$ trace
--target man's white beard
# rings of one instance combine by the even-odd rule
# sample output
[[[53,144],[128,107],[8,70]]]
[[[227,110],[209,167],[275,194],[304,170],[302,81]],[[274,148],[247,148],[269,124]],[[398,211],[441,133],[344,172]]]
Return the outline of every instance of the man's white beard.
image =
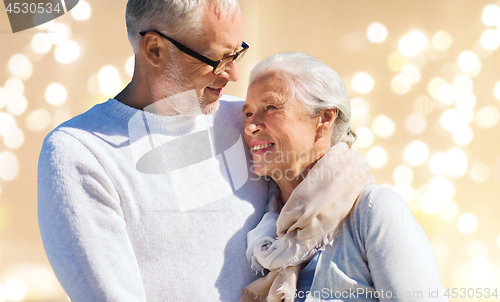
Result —
[[[164,91],[160,91],[160,95],[171,94],[174,92],[174,94],[154,102],[150,105],[144,108],[145,111],[151,112],[162,116],[175,115],[196,116],[204,114],[211,114],[218,110],[219,105],[218,101],[213,102],[202,108],[201,107],[203,103],[203,95],[198,96],[195,89],[189,89],[180,78],[182,78],[180,68],[172,63],[155,85],[157,87],[164,87]]]

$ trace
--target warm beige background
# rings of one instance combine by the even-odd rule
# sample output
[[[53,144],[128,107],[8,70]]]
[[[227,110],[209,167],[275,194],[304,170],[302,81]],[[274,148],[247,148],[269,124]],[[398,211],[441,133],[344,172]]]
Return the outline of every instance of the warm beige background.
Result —
[[[408,204],[427,234],[433,246],[445,288],[497,288],[500,296],[500,226],[498,222],[500,189],[500,136],[498,120],[500,101],[493,95],[494,87],[500,80],[500,50],[483,51],[479,42],[482,32],[489,28],[500,30],[484,24],[481,18],[484,7],[489,4],[500,4],[494,0],[426,0],[412,1],[390,0],[240,0],[245,17],[245,40],[252,48],[239,64],[240,81],[229,85],[225,92],[244,98],[250,69],[258,61],[278,51],[301,51],[318,58],[339,72],[348,87],[352,100],[362,96],[366,101],[354,109],[369,112],[366,116],[353,121],[354,130],[364,126],[373,131],[372,120],[381,115],[387,116],[395,125],[394,133],[385,139],[377,135],[368,147],[356,147],[366,155],[374,146],[384,149],[388,157],[384,165],[372,170],[379,183],[394,186],[399,179],[393,177],[394,169],[404,164],[403,151],[413,141],[418,140],[427,144],[430,154],[423,164],[410,168],[414,175],[410,185],[414,192]],[[54,21],[71,29],[67,39],[78,42],[80,54],[72,63],[62,64],[55,59],[56,44],[45,54],[35,54],[30,45],[36,33],[49,31],[51,35],[58,35],[58,30],[32,29],[16,34],[11,34],[6,12],[0,4],[0,67],[0,89],[13,75],[7,64],[14,54],[23,54],[29,59],[33,70],[31,76],[24,77],[24,95],[28,102],[27,110],[14,116],[18,128],[24,133],[24,142],[17,149],[4,143],[0,134],[0,153],[9,152],[18,158],[19,174],[12,180],[0,179],[0,302],[5,300],[4,294],[19,294],[18,298],[27,301],[66,301],[66,297],[55,280],[44,254],[37,224],[36,209],[36,179],[37,159],[44,136],[59,123],[90,108],[94,104],[106,101],[108,97],[99,90],[97,76],[102,66],[111,65],[119,72],[118,88],[123,87],[130,79],[124,64],[133,53],[127,39],[124,19],[125,1],[109,0],[105,1],[87,0],[91,8],[91,17],[85,21],[77,21],[69,13]],[[440,77],[450,85],[460,72],[456,59],[465,50],[475,51],[482,64],[480,72],[471,77],[477,104],[467,113],[473,117],[468,125],[474,134],[469,144],[458,145],[440,123],[440,117],[446,109],[455,108],[454,104],[444,105],[430,94],[428,87],[432,79]],[[437,152],[445,152],[456,147],[466,155],[467,171],[459,176],[442,175],[455,190],[454,196],[445,200],[437,199],[431,202],[444,204],[440,213],[433,213],[426,197],[426,185],[434,175],[430,167],[430,157]],[[430,42],[427,48],[414,57],[394,61],[400,39],[414,29],[423,32]],[[419,66],[421,77],[405,94],[395,94],[391,87],[391,81],[406,63]],[[56,106],[49,104],[44,96],[47,87],[56,81],[67,89],[68,97],[64,104]],[[357,72],[367,72],[374,80],[374,88],[367,94],[359,94],[350,83]],[[389,30],[385,42],[374,44],[368,40],[366,32],[372,22],[381,22]],[[461,214],[471,212],[479,223],[472,233],[466,235],[457,228]],[[437,31],[446,31],[454,41],[447,50],[439,51],[433,48],[432,39]],[[426,123],[426,129],[414,135],[405,124],[408,117],[415,112],[425,113],[420,116]],[[39,122],[37,131],[27,124],[33,111],[43,108],[52,120],[45,127]],[[455,213],[445,206],[449,199],[455,203]],[[0,99],[0,112],[10,112]],[[484,118],[492,121],[485,126]]]

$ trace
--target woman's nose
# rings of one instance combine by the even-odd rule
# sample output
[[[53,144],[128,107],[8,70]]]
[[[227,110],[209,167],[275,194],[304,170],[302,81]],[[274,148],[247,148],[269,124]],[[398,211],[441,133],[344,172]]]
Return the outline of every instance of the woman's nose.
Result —
[[[263,129],[264,125],[261,123],[257,121],[251,121],[246,125],[244,130],[246,135],[251,136],[255,135],[257,133]]]

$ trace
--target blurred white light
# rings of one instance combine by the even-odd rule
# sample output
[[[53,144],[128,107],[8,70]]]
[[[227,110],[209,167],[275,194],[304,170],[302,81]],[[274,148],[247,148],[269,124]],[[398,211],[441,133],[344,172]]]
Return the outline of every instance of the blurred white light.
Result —
[[[447,163],[448,167],[447,168],[448,174],[454,177],[460,177],[464,175],[467,171],[468,167],[468,162],[466,154],[461,150],[457,148],[453,148],[448,151],[446,155],[447,159]]]
[[[50,125],[51,119],[50,113],[46,110],[41,108],[34,111],[29,114],[28,115],[26,119],[26,125],[29,130],[36,132],[40,131],[45,129]]]
[[[486,29],[482,34],[480,39],[480,43],[481,47],[485,50],[496,50],[500,45],[500,32],[497,31],[492,29]]]
[[[118,93],[121,87],[121,81],[119,73],[117,69],[110,65],[108,65],[101,68],[98,74],[99,87],[102,93],[110,96]]]
[[[489,105],[477,111],[475,115],[475,121],[478,126],[482,128],[489,128],[495,126],[498,122],[500,118],[500,114],[498,110],[495,106]]]
[[[451,36],[445,31],[439,31],[433,36],[432,40],[432,44],[435,49],[440,50],[445,50],[449,48],[452,44],[453,41]]]
[[[415,55],[420,52],[426,48],[428,44],[428,40],[425,34],[420,31],[415,30],[402,37],[398,45],[398,49],[400,53],[404,56],[410,57]]]
[[[436,94],[436,97],[439,102],[445,105],[450,105],[454,103],[456,101],[457,97],[457,92],[454,86],[447,83],[445,83],[441,85]]]
[[[461,125],[452,130],[452,138],[454,142],[458,145],[463,146],[468,145],[472,140],[473,136],[473,132],[471,128],[467,125]]]
[[[125,66],[125,69],[127,74],[132,77],[134,72],[135,56],[133,55],[127,59]]]
[[[410,166],[404,165],[398,165],[393,172],[392,176],[394,183],[399,184],[397,183],[402,183],[411,184],[413,180],[413,171]]]
[[[489,166],[484,163],[480,162],[473,164],[470,170],[470,175],[472,180],[477,183],[481,183],[487,181],[490,176],[490,171]]]
[[[1,109],[7,105],[9,97],[7,91],[1,87],[0,88],[0,109]]]
[[[14,115],[20,115],[26,111],[28,104],[28,102],[24,95],[18,94],[16,94],[11,96],[7,105],[7,111]]]
[[[457,127],[465,125],[465,122],[459,110],[453,109],[447,109],[441,114],[440,119],[440,123],[443,128],[450,132],[453,132]]]
[[[436,77],[431,80],[428,85],[428,91],[431,96],[436,97],[437,97],[437,94],[442,85],[446,84],[446,83],[442,78]]]
[[[379,168],[385,165],[386,162],[388,157],[386,151],[382,148],[378,146],[374,147],[373,147],[368,151],[367,156],[367,161],[370,166],[374,168]]]
[[[373,22],[369,27],[367,31],[367,37],[370,42],[375,43],[380,43],[384,41],[386,39],[388,32],[386,28],[383,24],[377,22]]]
[[[421,208],[421,195],[418,190],[414,190],[411,198],[407,203],[407,204],[411,211],[413,211],[417,210]]]
[[[342,41],[346,48],[353,52],[361,51],[365,46],[365,41],[362,34],[360,33],[354,32],[345,35]]]
[[[2,151],[4,152],[0,152],[0,179],[2,179],[6,181],[10,181],[14,179],[18,176],[19,170],[18,160],[15,154],[9,151]]]
[[[53,83],[48,86],[45,92],[45,98],[48,103],[52,105],[57,106],[62,104],[66,102],[67,96],[67,92],[66,88],[62,85],[58,83]]]
[[[470,91],[463,91],[458,94],[456,102],[456,109],[463,112],[468,111],[470,112],[475,107],[476,101],[476,97],[474,93]]]
[[[422,188],[422,195],[421,206],[423,211],[428,214],[431,215],[437,214],[450,200],[455,194],[456,190],[454,185],[446,178],[437,176],[431,178],[427,184]]]
[[[408,63],[408,59],[404,57],[398,52],[396,51],[390,55],[387,62],[388,66],[392,71],[396,72],[400,72],[404,66]]]
[[[420,80],[421,74],[418,68],[415,66],[411,64],[409,64],[402,68],[401,74],[405,75],[410,81],[413,84],[417,83]]]
[[[500,249],[500,234],[496,237],[496,241],[494,242],[496,242],[496,246]]]
[[[12,279],[8,281],[7,281],[4,289],[6,294],[7,300],[16,301],[22,301],[25,299],[27,290],[26,287],[23,282],[20,281],[16,279]]]
[[[478,223],[476,217],[471,213],[467,212],[459,216],[457,220],[457,227],[460,232],[465,234],[469,234],[475,231],[478,225]]]
[[[11,114],[4,112],[0,112],[0,135],[4,135],[8,133],[11,129],[15,128],[17,124],[15,119]]]
[[[406,163],[411,166],[414,167],[418,166],[424,163],[427,159],[429,155],[429,149],[425,143],[421,141],[413,141],[406,147],[403,154],[403,158],[405,162]]]
[[[454,78],[453,85],[456,91],[459,92],[468,91],[472,91],[473,87],[473,82],[470,76],[463,74],[459,74],[461,75],[458,75]]]
[[[468,249],[468,254],[470,258],[485,257],[488,255],[488,249],[486,245],[482,242],[481,241],[477,241],[470,245]]]
[[[432,173],[436,175],[445,175],[447,172],[447,167],[448,169],[446,154],[443,152],[435,152],[431,157],[429,161],[429,167]]]
[[[364,94],[368,93],[373,89],[374,85],[374,81],[372,77],[368,74],[364,72],[357,72],[353,77],[351,83],[352,87],[357,93]]]
[[[441,199],[440,199],[434,194],[424,194],[426,195],[422,196],[421,203],[421,207],[422,209],[426,214],[433,215],[437,214],[441,209],[444,205],[445,201]]]
[[[491,276],[492,267],[491,263],[487,257],[483,256],[480,256],[473,259],[470,266],[472,273],[470,276],[470,283],[472,287],[479,288],[489,288],[492,284],[492,274]]]
[[[481,62],[477,55],[472,51],[468,50],[461,52],[457,59],[457,63],[460,69],[461,70],[466,73],[470,74],[471,73],[477,74],[481,67]]]
[[[494,90],[494,94],[496,99],[500,101],[500,81],[496,83]]]
[[[31,73],[32,69],[32,65],[29,59],[23,54],[15,54],[9,59],[8,63],[8,67],[11,73],[15,76],[21,77],[27,73]]]
[[[372,129],[375,134],[380,137],[385,138],[391,137],[395,130],[395,125],[393,121],[388,117],[384,115],[379,115],[381,116],[378,116],[372,121],[371,126]]]
[[[24,141],[24,133],[18,128],[13,128],[13,129],[4,135],[4,143],[8,148],[13,149],[17,149],[23,145]]]
[[[365,127],[362,127],[356,130],[357,137],[356,144],[356,145],[362,148],[364,148],[368,147],[373,143],[374,137],[373,133],[372,132],[369,128]]]
[[[426,128],[427,124],[426,120],[422,113],[418,112],[412,114],[407,118],[406,123],[406,127],[408,131],[412,134],[419,134],[423,132]]]
[[[369,102],[365,99],[360,97],[358,97],[351,100],[351,119],[356,120],[361,119],[365,119],[369,116],[370,110],[370,106]]]
[[[474,258],[471,263],[471,269],[474,271],[478,271],[482,273],[485,273],[490,271],[491,269],[491,263],[489,259],[484,255],[483,256],[479,256],[475,257]]]
[[[422,95],[418,97],[417,97],[413,103],[413,108],[416,112],[420,113],[424,116],[428,115],[433,111],[434,107],[434,102],[426,95]]]
[[[458,205],[454,202],[450,200],[443,204],[439,211],[439,214],[442,219],[448,221],[453,219],[458,215],[459,211]]]
[[[404,183],[397,183],[392,189],[402,196],[404,200],[408,203],[411,199],[413,195],[413,189],[410,184]]]
[[[391,84],[391,88],[394,93],[401,95],[406,93],[410,90],[412,81],[405,75],[403,74],[398,74],[392,79]]]
[[[430,194],[434,196],[440,200],[449,200],[454,197],[456,191],[455,187],[451,181],[444,177],[438,176],[433,176],[429,181],[423,188],[422,191],[425,194]]]
[[[54,22],[49,28],[48,33],[51,43],[55,45],[59,44],[65,41],[69,38],[71,33],[69,27],[64,24],[60,23],[56,23]]]
[[[4,87],[5,91],[10,95],[19,94],[23,94],[24,92],[24,85],[22,81],[19,78],[13,77],[11,78],[10,78],[5,82]]]
[[[31,47],[34,52],[38,54],[44,54],[50,51],[52,44],[48,33],[38,33],[33,36],[33,38],[31,42]]]
[[[59,43],[57,46],[54,53],[55,57],[58,62],[63,64],[70,63],[77,59],[80,53],[80,48],[78,44],[74,41],[70,40]]]
[[[72,16],[75,20],[80,21],[85,21],[89,19],[91,15],[91,8],[88,2],[81,0],[76,7],[74,7],[71,11]]]
[[[494,4],[490,4],[486,6],[485,7],[482,12],[482,19],[483,23],[487,26],[500,26],[500,7]]]

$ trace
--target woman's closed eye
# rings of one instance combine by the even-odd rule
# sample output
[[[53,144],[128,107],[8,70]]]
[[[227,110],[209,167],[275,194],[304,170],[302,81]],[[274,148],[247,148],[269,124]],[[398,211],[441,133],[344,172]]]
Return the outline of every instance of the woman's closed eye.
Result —
[[[277,107],[273,105],[267,105],[266,108],[266,110],[277,109]]]

